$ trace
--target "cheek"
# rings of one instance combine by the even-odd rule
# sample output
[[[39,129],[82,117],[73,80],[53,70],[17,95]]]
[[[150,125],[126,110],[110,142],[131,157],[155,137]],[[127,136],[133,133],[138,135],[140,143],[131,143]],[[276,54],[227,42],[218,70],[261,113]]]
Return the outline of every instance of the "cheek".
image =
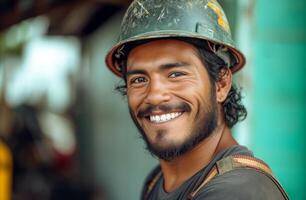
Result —
[[[191,104],[193,112],[191,113],[195,120],[196,122],[207,110],[211,109],[211,91],[206,89],[207,88],[200,87],[202,88],[198,88],[198,90],[194,90],[193,92],[190,92],[189,98],[189,101]]]
[[[128,94],[127,95],[128,99],[127,97],[129,107],[133,110],[134,110],[135,106],[135,102],[136,104],[134,97]]]
[[[204,87],[204,86],[199,84],[195,85],[194,84],[190,85],[186,84],[179,89],[178,88],[175,90],[177,95],[184,99],[185,100],[193,104],[201,104],[209,102],[208,99],[210,98],[211,92],[209,87]]]
[[[138,107],[141,105],[141,96],[138,95],[130,92],[130,93],[128,92],[127,94],[128,104],[130,108],[131,108],[133,112],[136,112]]]

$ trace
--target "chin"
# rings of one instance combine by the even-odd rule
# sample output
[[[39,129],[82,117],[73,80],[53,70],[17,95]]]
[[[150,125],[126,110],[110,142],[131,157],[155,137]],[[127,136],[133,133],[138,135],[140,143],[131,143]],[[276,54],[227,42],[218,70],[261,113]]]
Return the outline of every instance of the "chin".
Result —
[[[175,130],[169,130],[161,129],[156,131],[151,132],[151,134],[146,134],[146,136],[150,142],[150,145],[161,149],[176,148],[184,144],[188,139],[189,138],[182,138],[184,133],[188,132],[181,129],[178,129],[181,131]],[[155,138],[151,139],[148,136],[148,135],[151,135]]]
[[[166,161],[170,161],[177,157],[182,155],[192,148],[194,142],[190,142],[191,138],[187,138],[183,141],[179,140],[178,142],[177,138],[172,139],[168,138],[166,138],[165,134],[159,134],[161,135],[157,135],[154,141],[149,141],[147,137],[147,139],[145,139],[147,146],[147,150],[154,156],[158,158]]]

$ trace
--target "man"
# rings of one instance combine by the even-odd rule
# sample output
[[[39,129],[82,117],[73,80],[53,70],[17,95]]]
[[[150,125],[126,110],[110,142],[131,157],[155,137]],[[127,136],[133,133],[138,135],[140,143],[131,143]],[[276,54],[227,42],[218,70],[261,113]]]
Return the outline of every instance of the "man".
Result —
[[[230,129],[239,121],[246,117],[246,108],[240,103],[241,95],[232,82],[232,74],[242,68],[245,62],[244,56],[234,45],[227,20],[222,9],[216,0],[195,0],[191,1],[181,0],[136,0],[130,6],[123,20],[120,41],[109,52],[106,58],[106,62],[111,71],[123,78],[125,84],[116,88],[127,95],[130,114],[147,145],[148,150],[159,159],[160,165],[148,177],[143,190],[142,199],[163,199],[167,200],[186,199],[257,199],[288,199],[285,193],[270,173],[270,169],[261,161],[257,160],[247,148],[240,146],[232,136]]]

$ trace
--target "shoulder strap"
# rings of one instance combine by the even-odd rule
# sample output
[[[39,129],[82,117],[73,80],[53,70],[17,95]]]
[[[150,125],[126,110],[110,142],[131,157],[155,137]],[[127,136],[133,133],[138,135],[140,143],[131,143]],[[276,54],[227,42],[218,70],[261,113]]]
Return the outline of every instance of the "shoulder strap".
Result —
[[[159,166],[155,168],[151,174],[146,182],[141,195],[141,199],[143,200],[147,199],[147,198],[153,189],[155,185],[161,176],[162,174],[162,172]]]
[[[280,191],[285,200],[289,200],[289,198],[284,190],[280,184],[274,177],[271,170],[267,164],[266,164],[261,160],[257,159],[253,157],[242,155],[233,155],[235,156],[230,156],[220,160],[216,164],[204,179],[200,185],[192,192],[189,194],[188,199],[192,200],[201,189],[212,179],[216,176],[235,169],[240,168],[249,168],[257,170],[265,174],[266,175],[273,181]]]

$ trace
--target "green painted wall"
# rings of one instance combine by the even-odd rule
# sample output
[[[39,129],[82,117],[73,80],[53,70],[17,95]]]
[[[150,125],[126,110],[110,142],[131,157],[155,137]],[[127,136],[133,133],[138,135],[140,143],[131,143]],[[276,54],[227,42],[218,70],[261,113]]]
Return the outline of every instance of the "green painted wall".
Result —
[[[306,199],[305,184],[305,174],[306,163],[305,159],[306,109],[305,105],[306,99],[306,1],[300,0],[272,0],[268,1],[264,0],[257,0],[255,5],[254,43],[253,80],[254,84],[253,105],[254,118],[251,139],[254,152],[269,163],[275,174],[280,180],[292,199],[301,200]]]

